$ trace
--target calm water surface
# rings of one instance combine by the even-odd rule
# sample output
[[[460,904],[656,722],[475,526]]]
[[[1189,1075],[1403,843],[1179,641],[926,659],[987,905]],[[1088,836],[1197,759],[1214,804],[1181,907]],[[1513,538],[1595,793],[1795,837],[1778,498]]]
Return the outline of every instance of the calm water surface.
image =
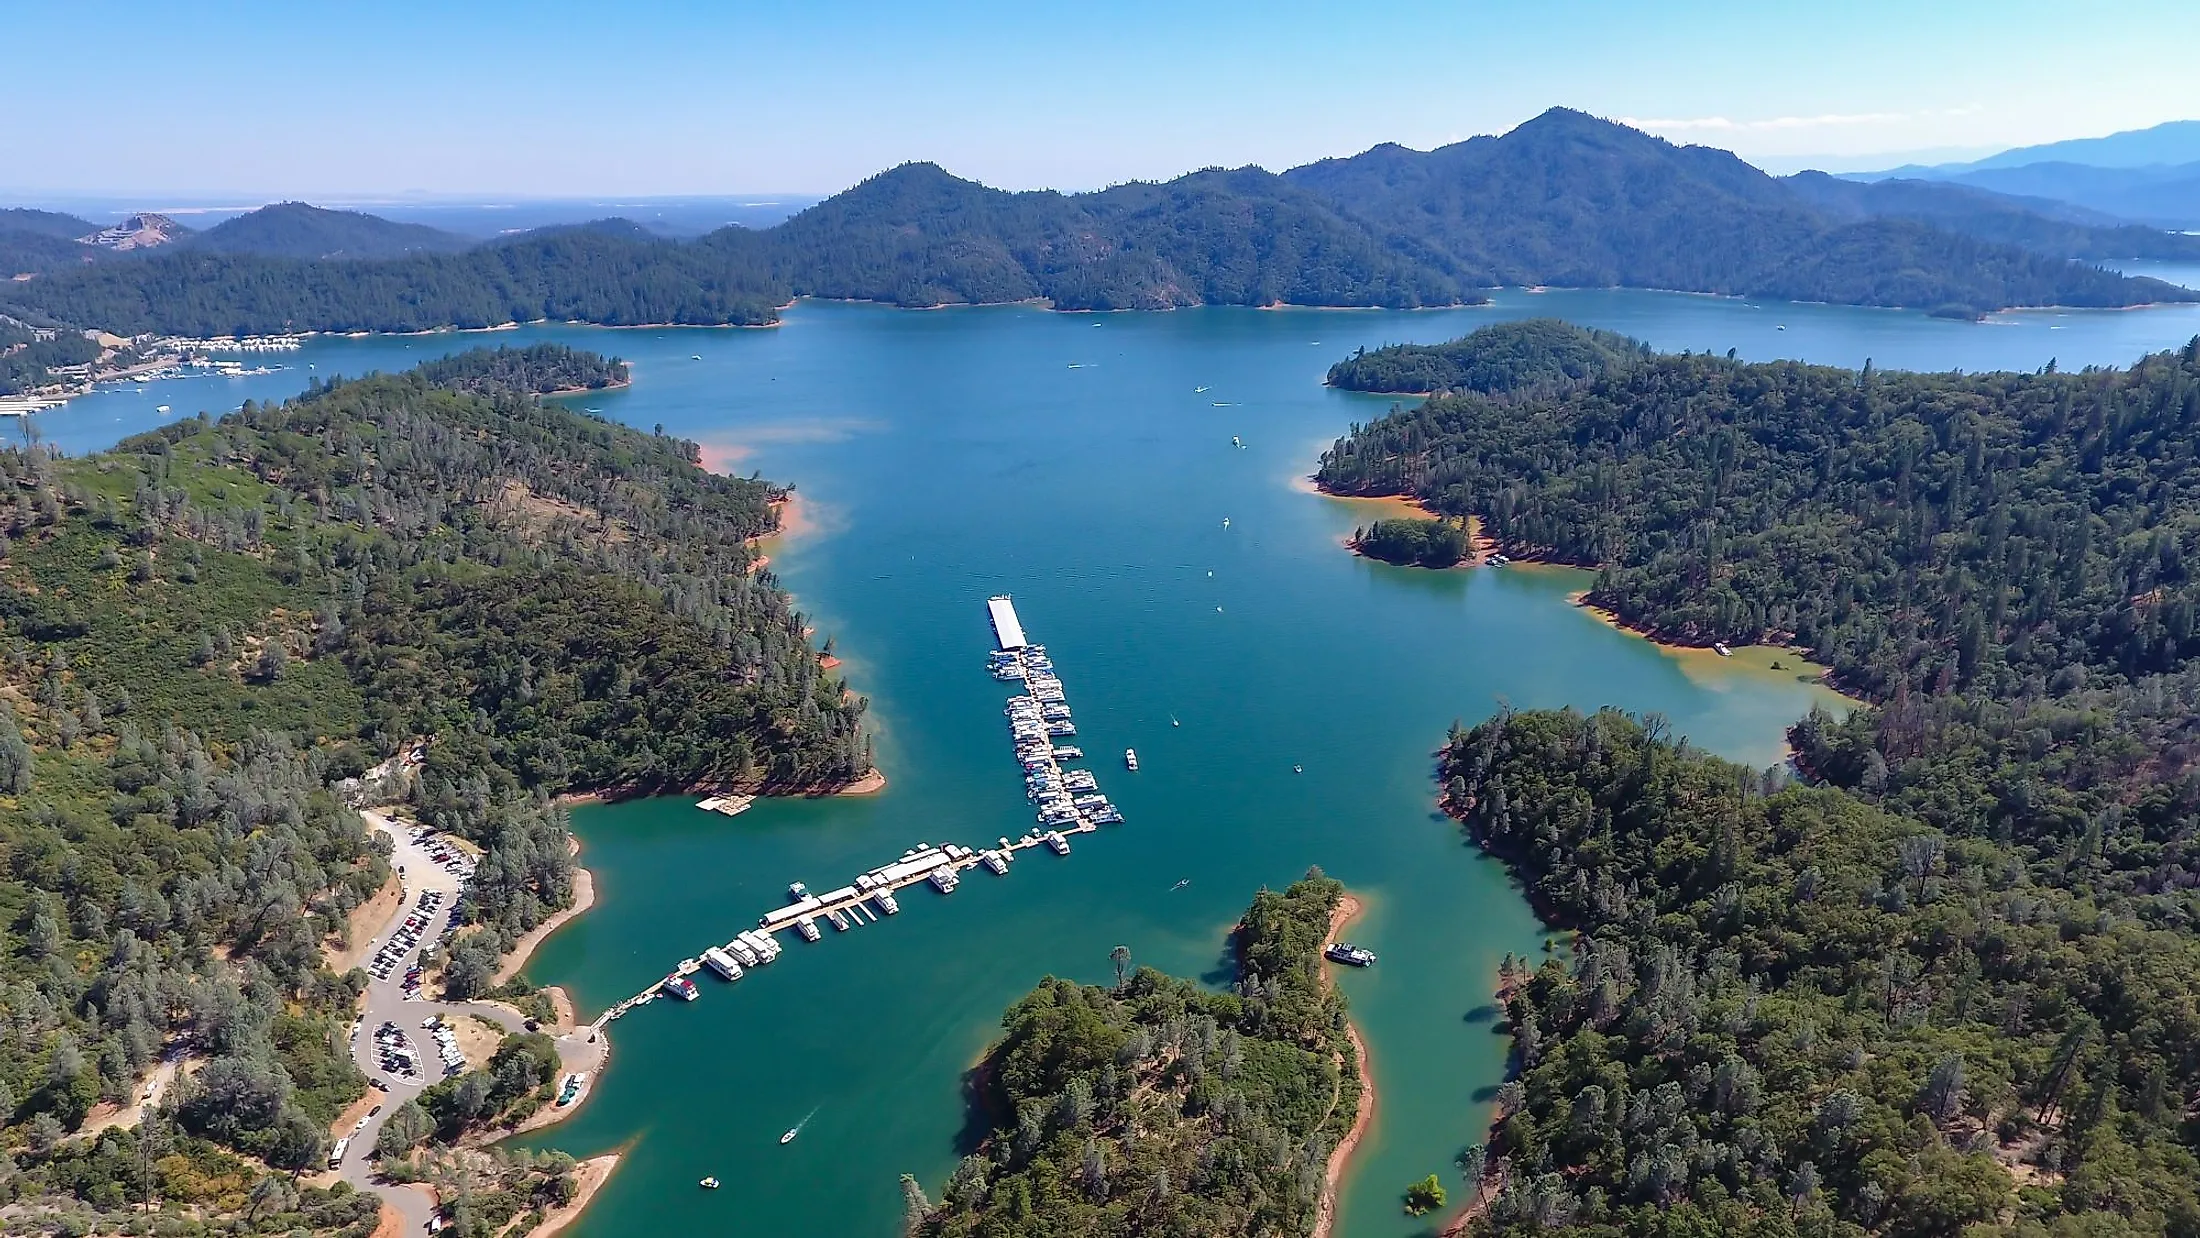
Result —
[[[1539,953],[1543,936],[1508,880],[1434,813],[1431,752],[1452,720],[1475,721],[1502,705],[1659,710],[1699,743],[1757,766],[1780,760],[1782,727],[1827,693],[1786,673],[1665,654],[1564,604],[1586,576],[1561,570],[1424,572],[1367,563],[1338,547],[1366,510],[1307,493],[1300,481],[1329,439],[1392,402],[1320,388],[1325,366],[1355,346],[1446,339],[1498,318],[1553,314],[1681,347],[1894,369],[2119,364],[2200,333],[2200,309],[2009,314],[1979,325],[1902,313],[1630,292],[1508,293],[1491,309],[1414,313],[1206,310],[1154,315],[1056,315],[1022,306],[923,313],[804,303],[775,331],[524,329],[487,342],[569,341],[634,360],[636,385],[576,401],[609,416],[699,440],[716,463],[798,485],[808,526],[772,547],[773,563],[872,704],[888,791],[866,798],[765,802],[732,821],[663,799],[577,812],[600,905],[545,945],[528,972],[600,1010],[778,903],[789,880],[833,886],[921,841],[983,844],[1030,824],[1000,712],[1005,689],[983,673],[984,597],[1005,590],[1058,661],[1093,767],[1129,822],[1076,840],[1072,857],[1028,852],[1005,879],[973,870],[952,897],[912,888],[899,918],[803,944],[733,987],[702,976],[703,1001],[649,1006],[615,1025],[611,1069],[579,1116],[536,1143],[586,1154],[624,1147],[629,1157],[574,1233],[589,1238],[658,1232],[894,1232],[903,1171],[938,1189],[967,1137],[961,1078],[995,1033],[999,1011],[1048,973],[1101,982],[1118,943],[1144,965],[1226,981],[1225,932],[1252,892],[1321,865],[1370,904],[1353,937],[1381,952],[1380,966],[1340,977],[1371,1047],[1380,1106],[1347,1184],[1340,1233],[1353,1238],[1425,1233],[1398,1209],[1398,1193],[1480,1135],[1504,1059],[1488,996],[1504,952]],[[314,341],[275,376],[159,383],[83,399],[41,420],[48,438],[79,452],[173,416],[293,393],[307,375],[397,368],[485,340],[479,335]],[[815,1110],[799,1141],[781,1148],[778,1134]]]

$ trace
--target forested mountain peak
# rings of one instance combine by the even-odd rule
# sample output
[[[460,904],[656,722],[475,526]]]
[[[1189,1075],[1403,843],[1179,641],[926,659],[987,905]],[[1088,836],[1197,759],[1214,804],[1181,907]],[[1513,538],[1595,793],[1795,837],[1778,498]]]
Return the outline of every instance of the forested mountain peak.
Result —
[[[592,225],[475,245],[437,230],[295,203],[276,204],[209,230],[169,254],[86,266],[87,248],[21,230],[0,229],[0,264],[40,278],[0,284],[0,302],[65,322],[128,334],[432,328],[567,319],[612,325],[766,323],[794,296],[872,300],[910,306],[1043,300],[1061,309],[1146,309],[1208,304],[1414,307],[1479,300],[1473,289],[1502,285],[1625,286],[1920,309],[1964,317],[2015,305],[2119,306],[2196,299],[2193,291],[2068,262],[2136,243],[2010,212],[1823,209],[1724,150],[1680,145],[1570,109],[1553,109],[1509,132],[1420,153],[1392,143],[1274,175],[1256,167],[1203,169],[1165,182],[1134,182],[1087,194],[992,189],[924,161],[892,167],[770,229],[723,228],[693,243],[663,242],[636,229]]]
[[[1811,301],[1912,306],[1965,315],[2021,303],[2115,304],[2136,300],[2187,300],[2195,294],[2154,281],[2134,281],[2064,261],[2079,255],[2066,231],[2043,228],[2032,253],[1993,233],[1961,235],[1948,218],[1838,218],[1726,151],[1671,143],[1621,124],[1566,109],[1553,109],[1501,136],[1478,138],[1424,153],[1393,146],[1293,169],[1283,178],[1316,193],[1394,242],[1409,239],[1450,260],[1469,284],[1657,287]]]
[[[396,257],[417,252],[452,252],[470,247],[472,240],[423,225],[399,223],[361,212],[323,208],[302,202],[283,202],[266,206],[217,225],[194,237],[190,247],[197,251],[306,259],[363,259]]]

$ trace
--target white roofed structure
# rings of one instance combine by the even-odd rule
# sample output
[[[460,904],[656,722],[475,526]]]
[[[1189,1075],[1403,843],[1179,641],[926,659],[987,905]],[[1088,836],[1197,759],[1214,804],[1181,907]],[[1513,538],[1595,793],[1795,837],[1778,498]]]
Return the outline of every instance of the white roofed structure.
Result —
[[[1027,643],[1011,599],[1007,594],[989,598],[987,605],[999,647],[1003,650],[1015,650],[1023,648]]]

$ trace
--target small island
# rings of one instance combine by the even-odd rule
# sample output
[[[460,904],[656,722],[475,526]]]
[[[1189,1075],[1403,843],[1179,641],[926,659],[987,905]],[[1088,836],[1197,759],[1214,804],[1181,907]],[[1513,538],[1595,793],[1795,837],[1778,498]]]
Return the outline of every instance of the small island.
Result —
[[[1470,560],[1472,542],[1467,522],[1444,517],[1416,518],[1381,519],[1363,529],[1356,529],[1348,544],[1360,554],[1394,564],[1447,569]]]

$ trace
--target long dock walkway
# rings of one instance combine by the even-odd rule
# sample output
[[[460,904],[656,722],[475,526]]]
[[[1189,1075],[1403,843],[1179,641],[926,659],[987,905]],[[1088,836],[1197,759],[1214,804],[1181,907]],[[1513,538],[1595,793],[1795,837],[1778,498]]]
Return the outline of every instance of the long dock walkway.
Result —
[[[989,598],[988,611],[998,646],[988,664],[996,679],[1023,684],[1026,693],[1011,698],[1005,710],[1029,797],[1038,807],[1038,825],[1013,841],[1004,837],[989,849],[921,842],[895,859],[860,874],[848,885],[813,896],[800,882],[789,887],[790,903],[761,915],[756,928],[743,930],[727,942],[680,961],[665,978],[604,1011],[591,1026],[599,1030],[632,1010],[679,990],[692,1000],[693,986],[686,978],[708,969],[734,981],[751,969],[770,965],[783,952],[777,934],[790,931],[813,942],[821,938],[820,919],[842,932],[900,913],[897,891],[928,883],[944,894],[956,888],[963,872],[982,865],[1005,876],[1017,853],[1041,847],[1069,854],[1068,835],[1091,833],[1123,819],[1088,772],[1068,779],[1061,763],[1083,758],[1082,749],[1055,744],[1076,734],[1063,689],[1043,646],[1028,643],[1009,597]]]

